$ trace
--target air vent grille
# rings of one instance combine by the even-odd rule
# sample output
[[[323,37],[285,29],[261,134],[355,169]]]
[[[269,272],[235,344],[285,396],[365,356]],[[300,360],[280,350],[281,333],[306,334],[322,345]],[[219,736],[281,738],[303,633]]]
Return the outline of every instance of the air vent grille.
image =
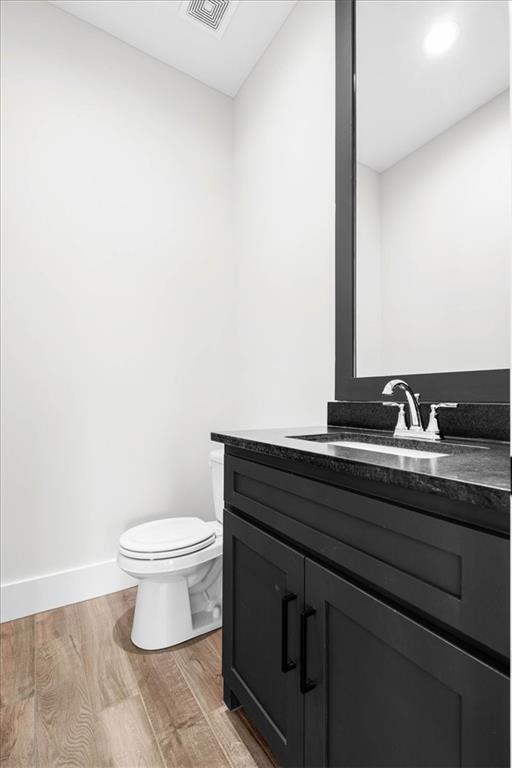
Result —
[[[238,0],[186,0],[182,3],[181,12],[181,16],[191,22],[199,26],[205,31],[207,31],[219,38],[223,35],[228,24],[238,4]]]
[[[211,29],[218,30],[220,24],[229,7],[229,0],[193,0],[189,3],[188,14],[210,27]]]

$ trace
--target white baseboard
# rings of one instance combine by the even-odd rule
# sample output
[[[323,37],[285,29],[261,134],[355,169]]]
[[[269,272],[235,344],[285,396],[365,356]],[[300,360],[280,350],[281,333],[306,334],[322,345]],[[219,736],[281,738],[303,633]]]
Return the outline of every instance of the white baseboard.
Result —
[[[0,621],[4,622],[111,593],[137,585],[136,581],[120,570],[115,559],[28,579],[2,584],[0,594]]]

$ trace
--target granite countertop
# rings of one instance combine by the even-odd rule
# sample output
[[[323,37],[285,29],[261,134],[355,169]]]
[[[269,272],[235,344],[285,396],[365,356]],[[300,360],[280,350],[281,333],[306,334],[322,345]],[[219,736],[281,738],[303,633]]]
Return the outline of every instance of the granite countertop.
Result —
[[[313,427],[283,428],[230,432],[215,432],[210,436],[213,441],[273,457],[304,463],[321,469],[344,473],[356,477],[399,486],[494,510],[508,515],[510,486],[510,444],[503,442],[449,438],[436,443],[419,440],[393,438],[391,433],[377,430],[362,430],[354,428],[317,426]],[[417,449],[446,455],[433,458],[415,458],[326,444],[326,440],[333,439],[367,442]],[[312,436],[324,436],[319,441],[312,440]]]

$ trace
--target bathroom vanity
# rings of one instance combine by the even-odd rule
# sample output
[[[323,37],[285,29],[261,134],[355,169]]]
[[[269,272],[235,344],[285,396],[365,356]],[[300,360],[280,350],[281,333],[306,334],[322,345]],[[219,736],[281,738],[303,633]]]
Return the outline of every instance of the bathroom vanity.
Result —
[[[509,544],[508,502],[509,464],[507,444],[452,438],[436,443],[394,439],[388,431],[338,427],[212,434],[212,439],[225,443],[224,598],[223,671],[226,703],[230,709],[242,705],[283,766],[386,766],[390,767],[508,766]]]

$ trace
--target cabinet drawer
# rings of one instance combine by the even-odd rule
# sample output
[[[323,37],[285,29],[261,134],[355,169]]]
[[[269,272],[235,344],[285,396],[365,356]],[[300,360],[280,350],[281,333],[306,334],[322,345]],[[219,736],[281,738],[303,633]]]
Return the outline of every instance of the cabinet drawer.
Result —
[[[225,455],[225,502],[324,559],[374,585],[379,589],[503,656],[509,656],[509,543],[507,539],[471,529],[393,504],[232,456]]]

